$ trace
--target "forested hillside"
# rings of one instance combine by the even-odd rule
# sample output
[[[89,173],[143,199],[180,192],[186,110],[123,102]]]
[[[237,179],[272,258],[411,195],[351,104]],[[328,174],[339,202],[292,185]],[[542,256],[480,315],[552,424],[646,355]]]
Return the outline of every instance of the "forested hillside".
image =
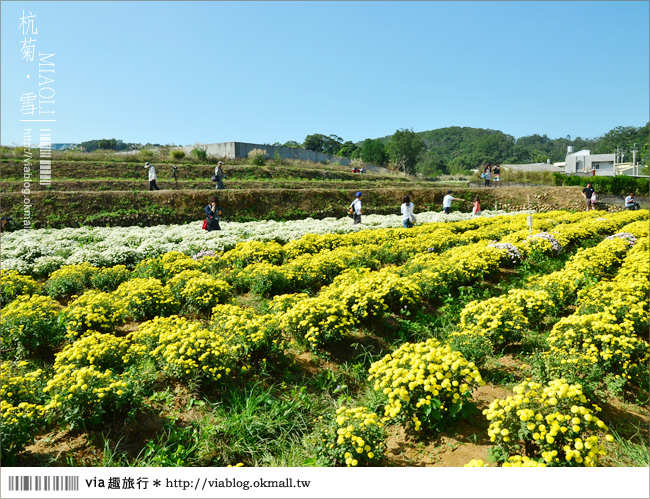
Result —
[[[441,173],[457,173],[464,170],[475,168],[479,165],[488,162],[519,164],[545,162],[549,159],[553,162],[564,161],[568,146],[573,146],[575,151],[582,149],[589,149],[595,154],[616,152],[618,146],[624,150],[624,161],[632,161],[632,149],[636,143],[637,159],[644,164],[648,164],[648,145],[649,129],[647,123],[644,127],[622,126],[613,129],[602,136],[594,139],[573,138],[569,136],[562,138],[551,139],[546,135],[535,134],[516,139],[512,136],[497,130],[481,129],[466,127],[450,127],[415,133],[423,142],[424,148],[417,161],[416,171],[425,175],[433,175]],[[392,135],[377,139],[388,147],[392,139]]]

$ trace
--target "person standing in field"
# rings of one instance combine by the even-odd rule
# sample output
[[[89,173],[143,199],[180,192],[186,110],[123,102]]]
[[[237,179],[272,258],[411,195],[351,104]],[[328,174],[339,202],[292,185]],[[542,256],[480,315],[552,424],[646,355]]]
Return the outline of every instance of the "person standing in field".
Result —
[[[495,164],[493,168],[493,175],[494,187],[496,187],[500,186],[500,168],[498,164]]]
[[[595,190],[592,186],[592,182],[588,182],[586,188],[582,191],[585,198],[586,204],[586,211],[594,210],[595,196]]]
[[[465,201],[462,199],[453,197],[452,195],[452,191],[451,190],[447,192],[447,194],[443,199],[443,205],[444,213],[446,214],[450,214],[451,210],[451,205],[454,200],[459,201]]]
[[[145,162],[145,169],[149,170],[148,171],[149,189],[151,191],[155,189],[156,190],[160,190],[156,183],[157,179],[156,169],[155,168],[150,162]]]
[[[415,221],[414,211],[414,206],[407,194],[403,198],[403,202],[401,206],[401,210],[403,225],[404,228],[413,228]]]
[[[360,191],[356,193],[355,198],[350,206],[353,210],[353,216],[354,224],[360,224],[361,222],[362,204],[361,200],[362,196],[362,192]]]
[[[474,217],[475,216],[481,216],[481,208],[479,198],[477,195],[474,200],[472,213]]]
[[[225,189],[225,187],[223,183],[223,180],[225,177],[222,167],[223,164],[220,160],[215,168],[215,174],[216,188],[217,190],[224,189]]]

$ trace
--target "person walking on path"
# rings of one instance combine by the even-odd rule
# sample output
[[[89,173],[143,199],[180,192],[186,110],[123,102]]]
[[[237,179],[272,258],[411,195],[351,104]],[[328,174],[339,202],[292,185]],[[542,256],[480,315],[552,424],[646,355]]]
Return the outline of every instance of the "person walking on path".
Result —
[[[411,228],[415,225],[414,207],[413,203],[410,201],[410,197],[406,194],[403,198],[403,202],[401,206],[401,210],[403,226],[405,228]]]
[[[446,214],[450,214],[451,210],[452,201],[465,201],[462,199],[453,197],[452,195],[452,191],[451,190],[447,192],[447,194],[443,199],[443,205],[444,213]]]
[[[218,190],[225,189],[225,187],[223,183],[223,180],[225,177],[222,167],[223,164],[220,160],[215,168],[215,173],[216,189]]]
[[[632,193],[631,191],[628,196],[625,199],[625,209],[628,210],[639,210],[640,206],[638,202],[636,202],[633,191]]]
[[[219,222],[222,211],[221,207],[217,206],[218,201],[216,197],[212,197],[210,202],[205,208],[206,217],[207,225],[206,227],[208,231],[221,230]]]
[[[490,183],[492,172],[492,168],[490,164],[488,163],[485,168],[484,171],[484,186],[486,187],[490,187]]]
[[[156,169],[155,168],[150,162],[146,162],[145,165],[145,169],[148,169],[149,191],[156,190],[160,190],[156,183],[157,179]]]
[[[494,187],[499,187],[500,185],[500,168],[498,164],[494,164],[493,171],[492,170],[493,176]]]
[[[595,194],[595,190],[592,186],[592,182],[588,182],[586,188],[582,191],[585,198],[586,204],[586,211],[594,210],[595,208],[594,206],[596,198]]]
[[[360,224],[361,222],[362,204],[361,200],[362,196],[362,192],[360,191],[356,193],[356,196],[350,206],[353,210],[353,216],[354,224]]]
[[[479,198],[477,195],[474,200],[472,214],[474,216],[481,216],[481,208]]]

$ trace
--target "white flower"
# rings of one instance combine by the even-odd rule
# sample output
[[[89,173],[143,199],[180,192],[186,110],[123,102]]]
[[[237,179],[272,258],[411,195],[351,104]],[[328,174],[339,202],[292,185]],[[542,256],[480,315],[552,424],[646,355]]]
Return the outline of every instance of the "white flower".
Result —
[[[302,237],[307,234],[343,234],[382,228],[402,228],[401,215],[363,215],[362,224],[354,225],[348,217],[336,218],[294,220],[285,222],[271,221],[261,221],[240,223],[221,221],[222,230],[208,232],[201,229],[202,221],[179,225],[161,225],[153,227],[90,227],[55,229],[36,229],[28,231],[16,231],[3,234],[2,267],[18,270],[22,273],[41,272],[47,267],[53,267],[63,260],[65,265],[87,262],[97,266],[110,266],[122,264],[132,267],[144,258],[155,257],[174,250],[192,256],[201,251],[224,252],[245,241],[277,241],[283,244]],[[447,215],[440,212],[424,212],[418,214],[419,225],[427,223],[444,223],[472,219],[472,213],[454,213]],[[482,218],[506,215],[513,215],[530,212],[508,212],[500,211],[483,211]]]
[[[630,243],[630,247],[635,246],[633,245],[637,242],[637,238],[632,234],[625,232],[621,232],[616,234],[615,234],[608,237],[605,239],[615,239],[620,238],[625,239]]]
[[[22,274],[28,274],[31,270],[32,266],[23,260],[15,258],[6,258],[8,259],[2,258],[2,269],[7,270],[15,270]]]
[[[502,249],[506,250],[507,256],[514,262],[521,261],[522,257],[517,247],[510,243],[492,243],[488,244],[488,247],[494,247],[498,249]]]
[[[546,232],[541,232],[527,237],[527,239],[533,239],[535,238],[544,239],[550,242],[554,251],[558,253],[562,251],[562,247],[554,236]]]

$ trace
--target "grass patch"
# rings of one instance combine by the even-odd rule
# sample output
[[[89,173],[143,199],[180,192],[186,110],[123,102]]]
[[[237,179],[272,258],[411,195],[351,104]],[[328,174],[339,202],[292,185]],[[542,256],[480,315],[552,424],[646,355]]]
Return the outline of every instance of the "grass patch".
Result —
[[[288,462],[287,449],[291,449],[291,455],[302,456],[301,452],[296,451],[296,442],[311,429],[312,403],[304,388],[266,387],[257,383],[240,390],[236,390],[219,401],[210,403],[212,413],[199,423],[203,436],[202,449],[211,462],[217,463],[234,464],[241,462],[248,466],[269,466],[280,461]],[[301,465],[294,462],[292,466]]]
[[[619,432],[614,429],[610,429],[610,433],[614,438],[614,442],[607,445],[609,454],[606,459],[611,462],[612,466],[641,467],[648,468],[650,465],[650,450],[647,438],[644,438],[638,433],[628,438],[623,437]]]

